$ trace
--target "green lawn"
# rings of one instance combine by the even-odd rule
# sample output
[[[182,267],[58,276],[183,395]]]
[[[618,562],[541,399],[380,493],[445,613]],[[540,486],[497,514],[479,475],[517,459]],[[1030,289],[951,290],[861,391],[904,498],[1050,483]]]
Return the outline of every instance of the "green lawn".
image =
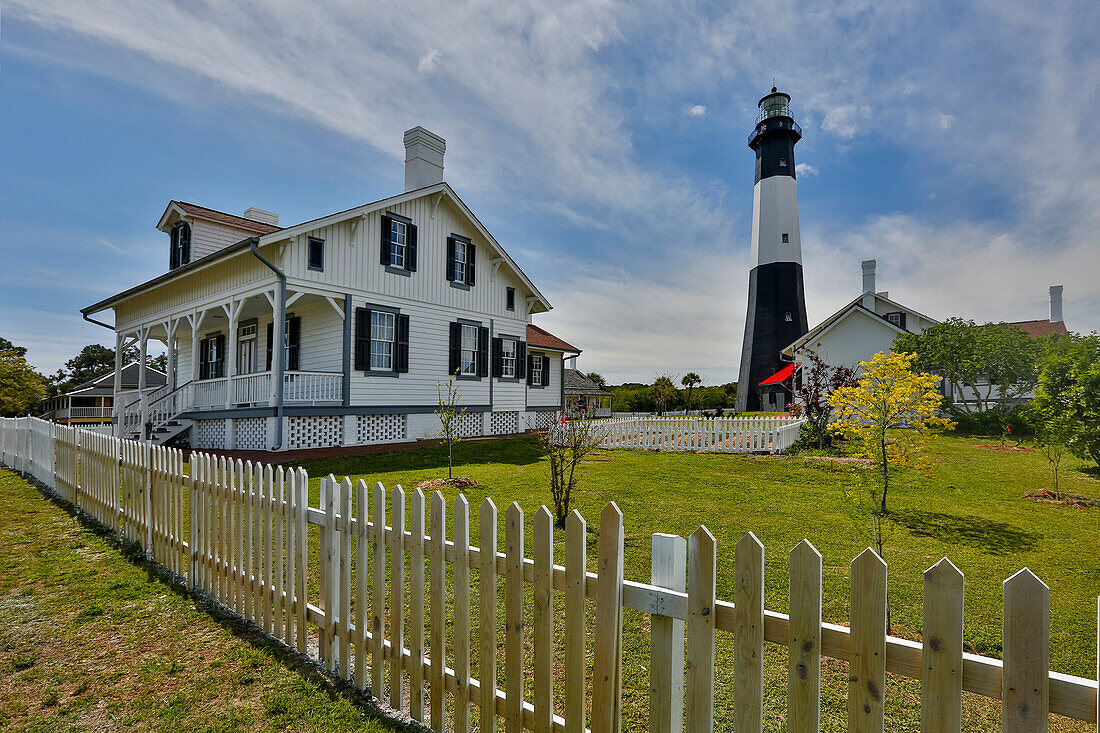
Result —
[[[890,496],[891,514],[884,556],[890,568],[889,597],[895,634],[917,639],[921,627],[922,571],[946,555],[967,575],[965,640],[972,651],[999,656],[1003,580],[1025,565],[1052,587],[1052,665],[1057,671],[1091,677],[1095,674],[1096,597],[1100,590],[1100,510],[1072,509],[1023,499],[1023,492],[1049,484],[1046,461],[1036,454],[994,452],[975,447],[983,440],[949,437],[932,443],[938,466],[931,477],[907,470],[895,481]],[[766,606],[774,611],[786,611],[788,552],[803,537],[809,538],[824,556],[824,618],[834,622],[847,622],[849,562],[870,543],[865,522],[852,512],[850,494],[862,491],[866,469],[813,458],[602,451],[586,460],[575,505],[594,528],[601,508],[614,499],[625,514],[627,578],[648,581],[651,534],[658,531],[687,535],[704,523],[718,539],[719,598],[733,599],[733,545],[745,532],[752,530],[766,547]],[[540,505],[549,502],[546,465],[533,438],[460,444],[456,449],[456,473],[482,482],[464,492],[471,504],[473,542],[478,537],[477,506],[491,496],[502,513],[510,502],[519,501],[529,519]],[[418,481],[446,476],[446,452],[442,447],[304,462],[313,479],[331,473],[412,488]],[[624,678],[626,730],[645,724],[647,700],[648,618],[627,611]],[[919,730],[919,684],[891,676],[887,690],[890,730]],[[785,650],[768,645],[766,715],[769,730],[781,731],[785,706]],[[825,663],[823,730],[844,729],[845,665],[832,661]],[[732,674],[731,637],[719,633],[717,710],[718,728],[727,731]],[[967,694],[964,703],[964,728],[986,730],[1000,725],[998,703]],[[1063,490],[1100,496],[1100,479],[1073,462],[1064,479]],[[1085,730],[1089,727],[1055,716],[1055,730]],[[595,558],[595,536],[590,540],[589,561]]]
[[[316,731],[390,731],[370,713],[334,692],[330,683],[292,669],[243,624],[218,620],[195,605],[194,601],[125,558],[116,544],[87,528],[13,472],[0,470],[0,685],[0,729],[18,731],[106,730],[223,731],[311,730]]]

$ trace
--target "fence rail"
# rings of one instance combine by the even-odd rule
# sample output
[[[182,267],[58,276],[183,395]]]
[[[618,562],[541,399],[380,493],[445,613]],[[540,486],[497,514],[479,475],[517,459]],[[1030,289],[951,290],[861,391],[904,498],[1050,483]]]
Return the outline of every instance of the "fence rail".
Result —
[[[316,656],[326,669],[400,708],[437,731],[495,730],[501,718],[506,731],[615,732],[621,727],[623,611],[629,608],[650,615],[650,731],[713,731],[716,633],[732,634],[734,648],[734,723],[738,731],[763,731],[764,644],[788,649],[788,731],[820,731],[820,673],[823,656],[849,663],[848,730],[883,732],[887,672],[921,681],[922,731],[960,731],[962,690],[1001,700],[1003,731],[1046,731],[1051,713],[1097,723],[1097,681],[1049,671],[1050,590],[1026,568],[1004,582],[1003,661],[963,652],[963,575],[945,558],[925,572],[924,643],[886,635],[886,564],[870,549],[852,561],[850,627],[822,622],[822,557],[806,539],[790,552],[790,613],[764,608],[764,546],[749,532],[734,549],[735,596],[732,602],[716,598],[717,546],[704,526],[687,538],[655,534],[650,584],[623,578],[624,517],[612,502],[599,516],[596,573],[588,572],[586,520],[576,511],[567,517],[562,554],[556,556],[551,514],[544,506],[533,516],[530,558],[524,550],[526,517],[517,503],[503,513],[504,552],[496,548],[500,519],[491,498],[480,505],[480,546],[471,545],[469,504],[460,495],[448,510],[444,496],[324,477],[320,482],[319,504],[311,506],[307,472],[194,453],[185,467],[183,452],[27,418],[0,419],[0,458],[7,465],[32,476],[126,539],[139,543],[150,557],[289,646]],[[564,655],[555,656],[556,593],[564,601]],[[496,686],[502,628],[505,690]],[[524,671],[533,667],[533,697],[525,700]],[[471,572],[477,572],[478,608],[471,607]],[[533,600],[533,625],[523,622],[527,593]],[[481,679],[470,676],[475,638]],[[497,607],[498,578],[505,584],[503,617]],[[594,626],[587,623],[589,604],[594,604]]]
[[[775,453],[789,448],[798,440],[800,428],[804,421],[798,418],[761,416],[708,418],[699,416],[631,417],[592,420],[591,427],[601,447],[677,451],[703,451],[736,453],[763,452]]]

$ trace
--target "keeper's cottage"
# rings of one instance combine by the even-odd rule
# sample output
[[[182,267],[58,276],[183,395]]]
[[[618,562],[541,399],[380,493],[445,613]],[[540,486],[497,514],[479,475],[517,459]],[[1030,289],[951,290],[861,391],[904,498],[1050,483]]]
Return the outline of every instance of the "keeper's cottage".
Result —
[[[456,373],[465,414],[459,430],[463,436],[511,434],[548,424],[563,407],[563,360],[580,350],[530,323],[534,314],[551,310],[547,300],[443,178],[444,139],[418,126],[405,132],[405,191],[399,195],[284,228],[276,214],[250,207],[239,216],[179,201],[170,202],[156,227],[168,236],[167,273],[81,310],[85,318],[114,329],[117,353],[135,343],[144,363],[151,340],[163,343],[168,355],[168,384],[124,389],[117,377],[114,384],[115,430],[120,435],[157,441],[186,440],[195,448],[279,451],[406,441],[437,436],[437,385]],[[113,327],[92,317],[113,309]]]

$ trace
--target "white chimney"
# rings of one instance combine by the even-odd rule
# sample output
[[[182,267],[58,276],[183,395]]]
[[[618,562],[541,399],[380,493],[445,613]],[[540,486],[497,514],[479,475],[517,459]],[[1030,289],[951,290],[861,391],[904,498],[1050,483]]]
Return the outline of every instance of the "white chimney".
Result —
[[[1049,287],[1049,320],[1052,322],[1062,322],[1063,318],[1062,297],[1063,285],[1057,285]]]
[[[446,144],[443,138],[417,125],[404,133],[404,143],[406,151],[405,164],[405,192],[443,182],[443,162]]]
[[[862,261],[862,285],[863,293],[862,306],[873,312],[875,311],[875,303],[876,269],[876,260],[871,259]]]
[[[253,207],[250,207],[243,212],[242,216],[247,219],[260,222],[274,226],[278,226],[279,216],[275,213]]]

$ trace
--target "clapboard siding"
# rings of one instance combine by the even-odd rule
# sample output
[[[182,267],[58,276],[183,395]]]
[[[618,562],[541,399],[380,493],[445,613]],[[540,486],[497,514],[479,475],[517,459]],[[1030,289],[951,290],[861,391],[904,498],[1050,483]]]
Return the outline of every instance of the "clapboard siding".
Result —
[[[199,219],[188,218],[192,229],[191,256],[192,261],[211,254],[250,237],[254,235],[253,232]]]
[[[532,349],[532,353],[548,355],[550,359],[550,377],[549,384],[544,387],[530,387],[527,391],[527,405],[533,407],[561,406],[562,399],[561,384],[562,367],[563,361],[559,352],[540,352]]]

